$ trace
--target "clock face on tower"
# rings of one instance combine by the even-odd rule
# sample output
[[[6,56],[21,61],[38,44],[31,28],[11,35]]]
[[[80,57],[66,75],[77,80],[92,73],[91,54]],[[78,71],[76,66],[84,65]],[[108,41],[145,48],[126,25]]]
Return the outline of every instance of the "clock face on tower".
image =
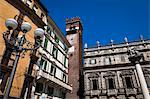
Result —
[[[74,44],[74,39],[76,34],[71,34],[73,35],[70,35],[69,43],[72,45]]]

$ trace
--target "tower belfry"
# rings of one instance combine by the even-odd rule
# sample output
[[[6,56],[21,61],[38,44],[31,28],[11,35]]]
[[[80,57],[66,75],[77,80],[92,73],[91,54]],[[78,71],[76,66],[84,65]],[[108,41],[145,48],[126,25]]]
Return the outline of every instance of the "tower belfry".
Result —
[[[75,17],[75,18],[68,19],[67,17],[66,22],[66,29],[67,35],[66,37],[69,42],[70,43],[72,47],[69,50],[69,83],[72,84],[73,91],[67,95],[67,99],[80,99],[80,98],[82,91],[80,90],[81,86],[80,88],[82,82],[80,78],[81,76],[82,60],[82,33],[83,27],[82,29],[82,24],[79,17]]]

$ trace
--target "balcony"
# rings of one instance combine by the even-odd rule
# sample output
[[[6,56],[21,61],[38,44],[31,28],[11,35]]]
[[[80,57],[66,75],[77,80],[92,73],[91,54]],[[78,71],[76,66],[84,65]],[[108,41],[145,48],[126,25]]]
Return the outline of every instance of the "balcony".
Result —
[[[58,85],[63,88],[67,89],[68,91],[72,91],[72,87],[66,83],[65,83],[59,79],[48,73],[42,70],[39,70],[37,73],[37,79],[43,79],[44,77],[44,80],[50,81],[56,84],[57,85]]]
[[[101,90],[91,90],[90,93],[90,95],[95,96],[95,95],[99,95],[101,92]]]
[[[137,94],[137,90],[134,88],[130,89],[125,89],[127,95],[136,95]]]
[[[117,95],[118,91],[117,89],[108,89],[107,92],[108,96],[115,95]]]

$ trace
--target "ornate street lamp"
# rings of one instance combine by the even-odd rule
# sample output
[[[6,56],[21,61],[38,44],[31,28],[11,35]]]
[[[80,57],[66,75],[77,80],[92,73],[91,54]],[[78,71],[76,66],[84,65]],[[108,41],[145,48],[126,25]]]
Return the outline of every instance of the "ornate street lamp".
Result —
[[[10,92],[10,91],[14,77],[16,70],[17,66],[20,56],[20,55],[23,51],[34,50],[38,49],[40,47],[40,43],[44,35],[44,30],[40,28],[36,29],[34,33],[36,41],[35,42],[37,45],[38,43],[38,46],[34,48],[25,48],[22,46],[26,43],[26,39],[25,37],[26,33],[30,31],[32,27],[31,26],[28,22],[23,22],[21,26],[21,31],[22,29],[23,34],[22,36],[18,36],[18,38],[16,38],[14,46],[13,45],[12,49],[14,53],[15,51],[16,55],[13,67],[11,73],[8,83],[8,85],[6,89],[6,93],[5,91],[3,99],[8,99]],[[5,43],[10,43],[9,39],[11,34],[11,30],[15,30],[18,26],[18,24],[16,20],[14,19],[7,19],[5,23],[5,24],[8,29],[8,31],[3,33],[3,38],[4,36]]]

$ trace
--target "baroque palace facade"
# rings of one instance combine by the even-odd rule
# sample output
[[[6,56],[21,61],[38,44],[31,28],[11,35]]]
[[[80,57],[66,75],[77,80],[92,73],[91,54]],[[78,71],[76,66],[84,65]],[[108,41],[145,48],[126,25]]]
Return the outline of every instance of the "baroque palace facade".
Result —
[[[143,40],[143,38],[140,39],[142,40],[132,42],[128,42],[126,37],[125,39],[126,43],[118,44],[113,44],[113,42],[111,39],[111,44],[106,46],[100,46],[98,41],[97,47],[94,47],[88,48],[86,43],[85,45],[84,52],[84,65],[83,69],[84,79],[84,93],[85,99],[144,99],[143,96],[142,92],[141,87],[137,73],[135,69],[135,64],[134,64],[129,60],[128,49],[135,49],[140,53],[142,54],[141,61],[140,59],[140,64],[143,70],[146,82],[147,82],[147,86],[150,92],[150,40]]]
[[[14,42],[14,41],[18,36],[22,34],[22,32],[20,28],[20,25],[24,22],[28,22],[31,24],[32,28],[26,35],[27,43],[29,43],[25,46],[29,48],[34,46],[35,41],[34,34],[34,30],[39,27],[44,29],[45,30],[45,34],[43,38],[43,41],[39,49],[35,51],[31,52],[26,52],[20,55],[19,62],[18,61],[17,67],[11,88],[11,90],[9,96],[11,98],[20,99],[38,99],[42,98],[55,99],[65,99],[67,93],[72,91],[72,87],[69,85],[68,76],[68,67],[69,69],[68,62],[68,50],[71,45],[70,44],[56,24],[48,14],[48,13],[47,9],[43,6],[40,0],[0,0],[1,5],[0,8],[0,25],[1,29],[0,30],[0,59],[1,65],[0,63],[1,68],[0,85],[0,99],[5,93],[7,88],[7,84],[9,80],[10,74],[13,67],[15,58],[15,54],[12,50],[14,43],[9,43],[10,48],[6,48],[4,39],[3,38],[3,34],[7,29],[5,26],[5,22],[7,18],[12,18],[16,19],[19,25],[17,29],[13,31],[11,36],[10,37],[10,41]]]

